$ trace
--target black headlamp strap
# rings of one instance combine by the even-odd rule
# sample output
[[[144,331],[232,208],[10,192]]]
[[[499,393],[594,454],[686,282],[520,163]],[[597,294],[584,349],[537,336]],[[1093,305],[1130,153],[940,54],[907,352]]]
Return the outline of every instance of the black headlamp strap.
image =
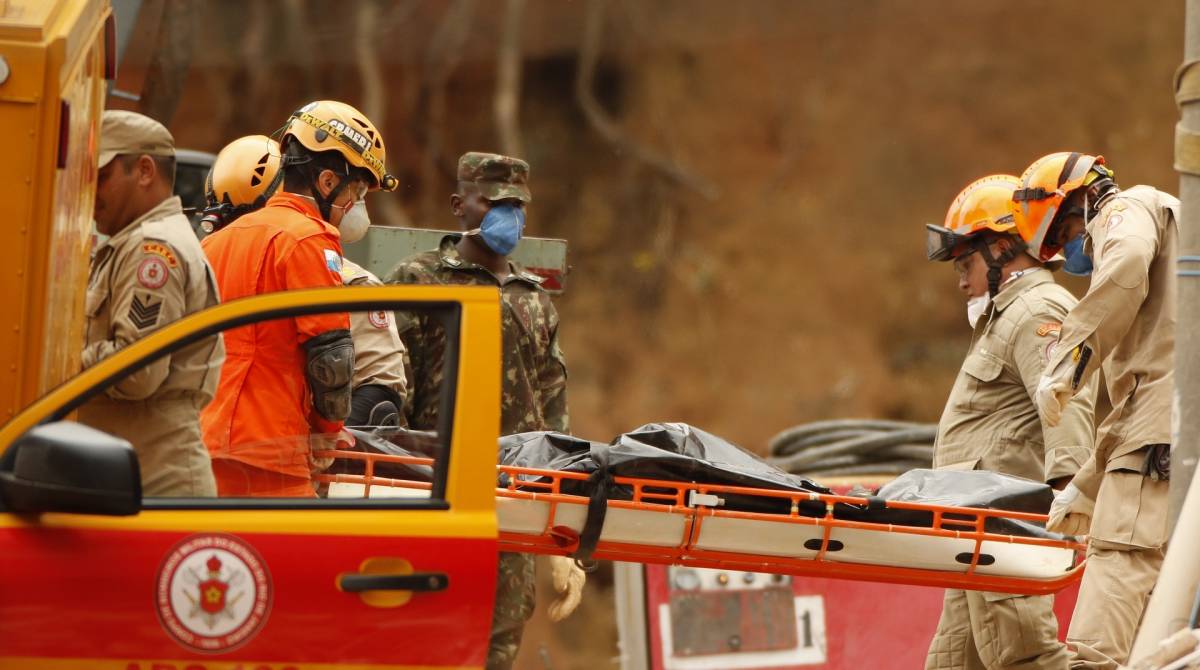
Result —
[[[275,193],[283,181],[284,172],[282,166],[276,173],[272,180],[261,194],[257,196],[252,205],[255,210],[262,207]]]

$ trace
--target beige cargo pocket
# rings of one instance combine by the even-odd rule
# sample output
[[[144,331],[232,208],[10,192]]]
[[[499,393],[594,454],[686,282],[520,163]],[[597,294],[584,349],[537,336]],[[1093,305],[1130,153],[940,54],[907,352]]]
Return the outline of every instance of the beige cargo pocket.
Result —
[[[967,407],[973,411],[988,412],[995,410],[999,400],[999,394],[988,391],[986,387],[1000,376],[1004,366],[1003,359],[987,351],[981,350],[969,356],[964,362],[962,370],[968,377],[969,384],[965,390],[968,394],[967,401]]]
[[[979,623],[975,632],[981,659],[987,667],[1010,667],[1032,659],[1055,655],[1061,645],[1057,639],[1057,623],[1052,610],[1052,600],[1045,596],[1031,597],[1005,593],[981,592],[983,612],[973,612],[972,618]]]
[[[1167,501],[1169,482],[1164,480],[1153,480],[1137,472],[1122,467],[1135,461],[1143,452],[1138,451],[1126,458],[1114,459],[1105,473],[1098,494],[1090,531],[1092,539],[1146,549],[1159,549],[1167,542]]]

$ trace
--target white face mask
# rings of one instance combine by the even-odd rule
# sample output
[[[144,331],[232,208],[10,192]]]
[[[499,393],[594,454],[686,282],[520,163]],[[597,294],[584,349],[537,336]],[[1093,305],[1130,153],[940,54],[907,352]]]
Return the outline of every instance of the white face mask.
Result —
[[[342,243],[354,243],[364,238],[371,224],[364,200],[359,200],[354,202],[349,211],[344,213],[338,225]]]
[[[991,303],[991,297],[989,293],[985,293],[982,295],[974,298],[970,298],[967,302],[967,318],[971,327],[974,329],[980,318],[984,315]]]

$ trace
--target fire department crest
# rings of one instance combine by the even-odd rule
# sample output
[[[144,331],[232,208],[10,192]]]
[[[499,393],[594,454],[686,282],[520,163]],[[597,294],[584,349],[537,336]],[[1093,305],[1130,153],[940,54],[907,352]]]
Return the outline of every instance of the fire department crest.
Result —
[[[196,651],[213,653],[231,650],[249,641],[267,621],[272,603],[271,579],[264,562],[254,549],[238,538],[230,535],[195,535],[185,539],[173,548],[160,567],[157,580],[156,603],[159,620],[169,635],[184,647]]]

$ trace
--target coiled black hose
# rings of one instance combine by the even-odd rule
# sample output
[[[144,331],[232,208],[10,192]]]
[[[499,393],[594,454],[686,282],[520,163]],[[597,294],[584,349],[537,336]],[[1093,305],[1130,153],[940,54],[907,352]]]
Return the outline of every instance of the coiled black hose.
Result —
[[[839,419],[808,423],[784,430],[770,440],[768,446],[768,462],[789,472],[812,478],[874,474],[900,474],[911,469],[931,467],[933,443],[937,425],[898,421],[862,419]]]

